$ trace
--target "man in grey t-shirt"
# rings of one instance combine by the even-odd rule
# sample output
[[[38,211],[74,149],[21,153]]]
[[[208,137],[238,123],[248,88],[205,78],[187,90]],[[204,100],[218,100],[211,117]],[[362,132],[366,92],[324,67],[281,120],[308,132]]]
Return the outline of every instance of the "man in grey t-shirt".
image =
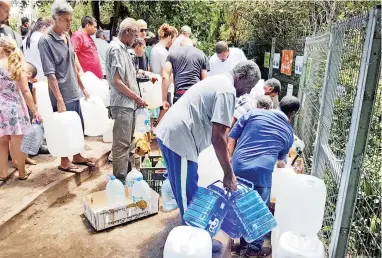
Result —
[[[223,184],[229,190],[236,190],[236,180],[228,157],[227,142],[227,129],[230,128],[235,105],[235,98],[249,92],[260,79],[260,71],[257,65],[251,61],[242,61],[229,73],[210,77],[195,84],[169,109],[160,122],[155,132],[157,136],[158,143],[166,161],[168,176],[178,205],[182,215],[193,197],[198,187],[197,163],[199,153],[212,144],[224,172]]]
[[[82,71],[72,46],[68,33],[71,27],[73,10],[70,4],[63,2],[55,2],[52,6],[52,16],[54,21],[54,25],[51,31],[40,38],[38,45],[42,62],[44,74],[48,79],[49,92],[52,105],[53,111],[58,112],[75,111],[79,116],[84,127],[83,122],[80,104],[80,88],[85,98],[89,96],[82,84],[79,73]],[[69,157],[61,157],[61,163],[58,168],[63,171],[72,172],[80,172],[78,165],[85,165],[90,167],[94,167],[95,163],[89,159],[82,157],[80,153],[73,156],[73,162],[70,162]],[[69,131],[71,128],[67,128]]]
[[[163,67],[162,84],[162,92],[167,92],[170,84],[171,73],[175,74],[174,75],[174,85],[175,87],[173,103],[175,103],[191,86],[204,79],[207,78],[207,73],[209,70],[209,62],[207,58],[204,53],[200,50],[194,47],[191,39],[186,38],[180,43],[180,47],[170,51],[166,62]],[[163,98],[163,103],[167,102],[167,95],[163,94],[165,98]]]

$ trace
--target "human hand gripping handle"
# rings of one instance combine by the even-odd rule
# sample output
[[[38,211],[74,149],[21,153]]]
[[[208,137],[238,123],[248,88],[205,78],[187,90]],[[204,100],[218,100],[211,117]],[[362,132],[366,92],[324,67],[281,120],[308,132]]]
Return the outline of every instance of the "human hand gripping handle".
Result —
[[[141,97],[137,96],[136,96],[134,100],[136,103],[138,107],[143,107],[147,106],[147,105],[143,99]]]
[[[66,106],[63,100],[61,99],[62,100],[58,100],[57,103],[57,112],[60,113],[66,112]]]

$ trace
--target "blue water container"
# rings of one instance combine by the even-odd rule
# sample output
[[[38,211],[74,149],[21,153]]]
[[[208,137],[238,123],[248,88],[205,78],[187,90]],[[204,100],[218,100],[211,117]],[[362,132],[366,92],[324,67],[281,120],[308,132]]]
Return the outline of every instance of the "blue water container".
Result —
[[[226,215],[228,211],[228,194],[221,188],[217,186],[217,183],[223,183],[221,181],[217,181],[210,185],[206,188],[202,187],[199,187],[196,193],[186,211],[183,218],[188,225],[204,229],[213,237],[217,232],[220,228],[222,222]]]
[[[229,205],[228,212],[225,218],[222,223],[221,228],[224,232],[228,234],[231,238],[240,238],[243,234],[244,231],[241,223],[237,216],[233,206],[231,204],[231,200],[236,199],[246,194],[250,191],[252,191],[253,190],[249,187],[248,187],[246,183],[247,181],[238,177],[237,178],[237,183],[238,181],[237,189],[236,191],[231,193],[231,195],[229,199]]]
[[[44,138],[44,131],[42,127],[38,121],[36,121],[36,123],[32,125],[31,126],[28,131],[28,133],[24,135],[20,149],[20,150],[26,154],[32,155],[36,155],[37,154],[42,143]]]
[[[240,185],[243,190],[234,192],[230,197],[229,202],[231,206],[234,213],[233,221],[237,221],[237,223],[241,224],[242,235],[247,242],[252,242],[261,237],[272,230],[273,228],[277,226],[276,220],[274,218],[266,205],[259,194],[253,188],[253,184],[246,180],[240,178],[238,181],[238,185]],[[245,185],[247,187],[245,190]]]

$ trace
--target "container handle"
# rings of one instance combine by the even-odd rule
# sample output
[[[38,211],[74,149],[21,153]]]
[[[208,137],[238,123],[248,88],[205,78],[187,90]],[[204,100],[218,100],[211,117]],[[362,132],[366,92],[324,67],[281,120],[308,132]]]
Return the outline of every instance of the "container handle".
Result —
[[[224,187],[224,185],[222,181],[221,180],[217,180],[206,187],[208,188],[206,189],[211,189],[211,186],[215,185],[215,184],[220,182],[221,183],[223,184],[223,188],[217,187],[220,189],[221,189],[224,194],[227,198],[230,196],[230,192],[225,190]]]
[[[246,186],[245,184],[250,185],[250,187],[253,191],[254,187],[254,184],[251,182],[247,180],[240,177],[236,177],[238,182],[242,184],[242,185],[244,184]]]

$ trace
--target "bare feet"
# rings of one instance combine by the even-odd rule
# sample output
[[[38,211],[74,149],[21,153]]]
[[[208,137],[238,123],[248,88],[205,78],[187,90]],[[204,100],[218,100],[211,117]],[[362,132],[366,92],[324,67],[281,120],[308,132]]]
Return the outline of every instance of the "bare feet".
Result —
[[[84,165],[90,167],[95,167],[96,165],[94,161],[92,159],[83,157],[79,154],[73,157],[73,164],[80,165]]]

